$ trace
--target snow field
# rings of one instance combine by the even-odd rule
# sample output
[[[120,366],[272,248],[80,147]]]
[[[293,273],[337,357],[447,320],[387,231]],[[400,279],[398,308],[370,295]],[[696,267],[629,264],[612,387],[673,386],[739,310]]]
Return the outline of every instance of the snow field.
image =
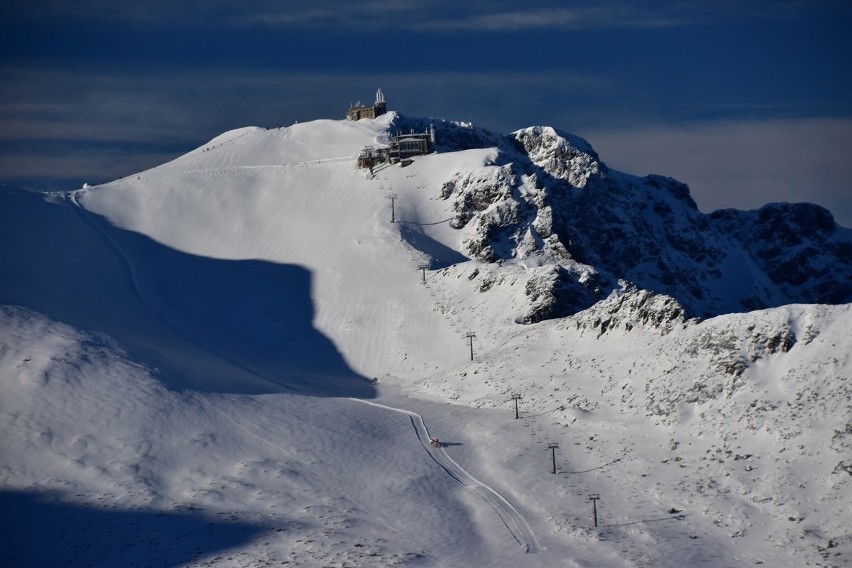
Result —
[[[536,265],[535,257],[495,266],[464,260],[439,187],[456,171],[487,167],[496,151],[472,150],[418,158],[412,166],[379,169],[372,180],[342,159],[384,139],[385,121],[324,121],[274,130],[250,128],[227,133],[174,162],[116,182],[75,193],[74,202],[22,200],[3,220],[5,281],[0,286],[5,305],[0,326],[0,445],[3,506],[31,512],[18,524],[3,523],[3,555],[36,566],[64,558],[77,565],[109,566],[118,556],[138,565],[299,566],[623,566],[840,565],[850,554],[849,424],[849,306],[790,306],[685,325],[665,334],[641,324],[602,332],[587,325],[595,313],[525,326],[515,323],[523,308],[522,274]],[[437,452],[424,448],[416,417],[414,413],[448,446]],[[591,522],[591,493],[600,493],[598,529]],[[521,393],[521,420],[514,420],[511,393]],[[550,474],[550,442],[557,442],[557,474]],[[395,194],[399,223],[390,224],[390,195]],[[466,332],[474,331],[474,362],[469,357]],[[430,262],[424,285],[418,265]],[[504,279],[497,286],[483,286],[489,277]]]
[[[249,554],[244,560],[259,562],[268,557],[312,566],[336,557],[352,561],[354,543],[382,551],[377,560],[384,562],[426,554],[439,558],[458,558],[457,548],[487,559],[492,554],[471,529],[468,507],[457,496],[464,488],[431,459],[411,429],[409,417],[395,412],[376,412],[356,401],[285,395],[247,396],[168,392],[142,368],[125,359],[115,345],[94,343],[85,334],[18,309],[4,309],[4,345],[12,346],[2,357],[4,376],[15,376],[7,370],[15,363],[17,379],[30,387],[26,394],[5,384],[2,413],[4,421],[3,453],[16,458],[5,463],[2,482],[7,491],[53,495],[56,502],[119,510],[129,516],[189,514],[212,524],[231,519],[250,528],[249,534],[276,533],[262,538],[278,542],[271,557]],[[98,558],[95,550],[67,550],[69,562],[109,566],[115,558]],[[204,561],[180,545],[181,534],[174,534],[172,561]],[[37,547],[6,551],[34,564],[54,556],[40,556]],[[10,524],[11,542],[25,538]],[[147,563],[143,550],[135,550],[139,564]],[[191,543],[207,550],[211,543]],[[39,540],[52,538],[48,530]]]

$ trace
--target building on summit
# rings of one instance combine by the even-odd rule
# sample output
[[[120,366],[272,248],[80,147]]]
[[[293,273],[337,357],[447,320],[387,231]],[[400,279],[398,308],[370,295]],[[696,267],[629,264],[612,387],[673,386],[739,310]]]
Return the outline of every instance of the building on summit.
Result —
[[[399,164],[403,166],[410,164],[412,157],[429,154],[435,151],[436,136],[434,126],[431,126],[423,132],[416,132],[412,129],[404,133],[399,131],[391,136],[387,147],[376,148],[372,146],[365,147],[357,159],[358,167],[371,170],[381,164]],[[350,106],[346,116],[348,120],[355,121],[365,118],[375,118],[386,113],[387,109],[385,99],[380,87],[376,93],[376,99],[374,104],[370,106],[363,105],[359,102]]]
[[[356,121],[365,118],[375,118],[386,113],[386,103],[381,89],[379,88],[376,94],[376,99],[374,104],[368,106],[362,105],[360,101],[353,105],[350,104],[350,107],[345,117],[349,120]]]
[[[388,148],[390,156],[399,160],[419,155],[425,155],[430,153],[434,150],[435,142],[435,131],[432,125],[425,132],[417,133],[412,130],[408,133],[397,134],[393,136]]]
[[[425,155],[433,152],[435,148],[435,128],[431,126],[424,132],[420,133],[412,131],[393,135],[388,147],[378,148],[371,146],[365,147],[358,158],[358,167],[371,170],[375,167],[382,164],[398,164],[405,166],[411,163],[411,157]]]

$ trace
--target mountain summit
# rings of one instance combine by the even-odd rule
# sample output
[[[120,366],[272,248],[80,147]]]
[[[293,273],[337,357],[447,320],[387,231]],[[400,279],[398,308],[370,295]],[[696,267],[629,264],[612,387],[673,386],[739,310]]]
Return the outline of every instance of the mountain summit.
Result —
[[[608,168],[587,141],[550,127],[530,127],[505,136],[460,123],[388,113],[379,93],[375,106],[352,106],[349,120],[321,120],[273,129],[247,127],[225,133],[171,162],[115,181],[58,195],[0,191],[0,509],[15,512],[0,541],[0,556],[16,565],[349,566],[621,566],[843,565],[852,557],[852,465],[850,235],[824,209],[808,204],[770,204],[756,211],[698,212],[685,184],[663,176],[634,176]]]
[[[474,169],[449,172],[440,195],[452,204],[452,226],[462,231],[460,250],[485,262],[523,261],[535,257],[551,268],[550,284],[535,291],[552,297],[552,304],[529,315],[529,321],[569,315],[590,306],[624,284],[675,298],[689,316],[709,317],[795,303],[843,304],[852,301],[852,232],[837,225],[829,211],[814,204],[771,204],[752,212],[724,210],[708,214],[699,212],[685,184],[659,174],[639,177],[609,169],[585,140],[549,127],[530,127],[496,139],[488,133],[480,134],[481,143],[498,146],[490,161]]]

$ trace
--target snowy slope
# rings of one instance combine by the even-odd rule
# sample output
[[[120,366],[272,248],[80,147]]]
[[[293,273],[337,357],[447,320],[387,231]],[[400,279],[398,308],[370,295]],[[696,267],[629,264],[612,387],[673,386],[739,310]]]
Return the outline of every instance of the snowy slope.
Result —
[[[850,365],[847,234],[826,222],[803,246],[815,264],[841,258],[833,275],[824,270],[800,282],[778,279],[771,247],[772,217],[801,228],[803,216],[755,214],[760,240],[732,212],[703,217],[691,204],[686,188],[664,177],[637,178],[608,170],[586,142],[552,129],[535,127],[504,138],[463,125],[438,124],[441,153],[419,157],[410,167],[379,167],[372,178],[353,166],[362,147],[386,144],[391,129],[427,124],[390,114],[376,120],[311,122],[280,129],[246,128],[224,134],[173,162],[111,183],[56,198],[11,192],[1,194],[0,370],[2,556],[17,565],[111,566],[119,556],[140,565],[477,566],[845,565],[852,554]],[[830,289],[837,305],[795,304],[788,298]],[[768,310],[744,311],[742,300],[757,289]],[[599,494],[600,527],[591,524],[591,493]],[[556,442],[557,474],[550,473],[550,442]],[[511,394],[520,393],[520,420],[514,420]],[[709,312],[734,312],[700,321],[690,316]],[[430,449],[428,436],[439,435],[446,447]],[[605,232],[592,230],[592,219],[606,220]],[[629,242],[654,250],[621,250]],[[475,332],[471,362],[467,332]]]

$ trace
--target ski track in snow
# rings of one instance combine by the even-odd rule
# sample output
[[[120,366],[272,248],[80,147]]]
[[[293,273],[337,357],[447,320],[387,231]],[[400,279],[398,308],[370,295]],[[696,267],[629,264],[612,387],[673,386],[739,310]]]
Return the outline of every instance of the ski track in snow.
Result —
[[[145,173],[146,178],[156,178],[161,180],[202,174],[207,175],[212,175],[237,171],[245,172],[275,170],[285,170],[304,167],[338,164],[349,164],[357,158],[357,156],[344,156],[342,157],[294,162],[283,164],[237,165],[224,165],[224,166],[182,170],[174,171],[159,171],[155,170]],[[127,176],[128,179],[134,176]]]
[[[528,553],[535,553],[541,550],[540,546],[530,526],[520,512],[495,490],[474,478],[452,459],[442,447],[432,449],[429,445],[430,436],[422,416],[414,412],[356,398],[349,399],[371,406],[407,415],[410,419],[413,427],[420,443],[433,459],[439,465],[452,477],[460,483],[478,495],[496,511],[501,520],[518,543],[525,548]]]
[[[433,459],[450,476],[479,496],[495,510],[503,523],[518,543],[529,553],[539,552],[541,548],[530,526],[518,510],[496,491],[473,477],[448,455],[444,448],[432,448],[428,445],[430,437],[422,416],[414,412],[351,397],[350,400],[408,416],[420,443]],[[264,378],[241,363],[214,352],[176,326],[170,319],[144,298],[138,287],[131,262],[106,233],[99,228],[86,209],[77,199],[77,193],[71,193],[70,200],[80,213],[86,223],[102,240],[119,260],[128,288],[153,312],[182,337],[215,356],[222,358],[254,375]],[[262,440],[291,457],[295,457],[280,446],[247,428],[215,406],[212,401],[208,401],[211,408],[236,426],[250,435]],[[332,483],[319,472],[315,472],[348,499],[359,506],[384,526],[398,533],[398,531],[370,511],[368,507],[354,499]],[[295,458],[307,466],[301,459]]]
[[[111,555],[149,565],[162,556],[154,538],[175,526],[208,526],[209,513],[238,521],[233,530],[199,534],[174,546],[182,565],[270,566],[277,558],[298,566],[575,566],[846,566],[850,554],[849,471],[848,306],[786,305],[760,311],[728,314],[669,332],[654,325],[634,326],[641,311],[627,300],[604,332],[593,320],[613,307],[618,296],[570,319],[517,326],[529,302],[523,288],[539,261],[498,267],[459,260],[464,236],[445,222],[453,203],[443,197],[443,183],[453,176],[468,176],[470,197],[487,191],[503,149],[480,149],[419,158],[408,168],[377,167],[365,183],[351,170],[356,149],[383,141],[389,122],[325,121],[312,126],[226,133],[176,161],[105,184],[105,191],[63,193],[77,220],[21,202],[22,209],[67,232],[69,243],[96,247],[86,265],[107,271],[108,306],[123,304],[129,316],[142,316],[138,336],[130,318],[106,318],[106,329],[78,334],[39,308],[39,280],[73,266],[49,247],[64,234],[21,220],[0,235],[9,248],[9,291],[29,305],[11,309],[0,332],[6,461],[0,468],[11,502],[36,504],[29,526],[17,523],[11,538],[26,542],[21,526],[33,527],[54,565]],[[209,334],[147,279],[153,264],[126,229],[181,253],[215,260],[290,264],[308,272],[317,326],[362,376],[388,379],[386,395],[376,399],[322,389],[337,401],[316,403],[302,416],[284,415],[299,406],[281,391],[302,392],[299,375],[283,380],[264,360],[237,350],[216,351],[217,328]],[[742,273],[773,303],[782,300],[739,249],[719,266],[718,302],[734,302]],[[47,303],[75,316],[97,298],[98,285],[71,271],[67,291],[88,285],[78,307],[72,293]],[[458,450],[431,449],[424,416],[460,433]],[[157,359],[143,357],[164,347],[168,372],[194,368],[160,390]],[[334,420],[374,428],[370,436],[351,445]],[[526,201],[539,188],[518,171],[511,185]],[[509,392],[524,396],[522,420],[509,422]],[[538,172],[547,144],[516,157]],[[644,239],[663,230],[661,219],[653,217],[635,233]],[[477,462],[475,479],[450,458],[454,451]],[[99,528],[114,518],[119,508],[118,528],[97,548]],[[127,353],[98,337],[111,331],[130,346]],[[140,518],[155,529],[142,540],[133,537]],[[206,370],[238,393],[218,393]],[[470,363],[466,332],[478,332]],[[612,171],[618,185],[641,179]],[[601,523],[592,528],[592,494]],[[525,512],[545,547],[510,501]],[[272,383],[275,399],[256,395]],[[283,529],[261,542],[264,527]],[[95,511],[95,525],[76,523]],[[562,444],[555,455],[545,449],[550,441]],[[140,379],[127,395],[118,386]],[[416,448],[407,419],[428,459]],[[394,205],[399,218],[387,223]],[[164,521],[148,521],[152,510]]]

